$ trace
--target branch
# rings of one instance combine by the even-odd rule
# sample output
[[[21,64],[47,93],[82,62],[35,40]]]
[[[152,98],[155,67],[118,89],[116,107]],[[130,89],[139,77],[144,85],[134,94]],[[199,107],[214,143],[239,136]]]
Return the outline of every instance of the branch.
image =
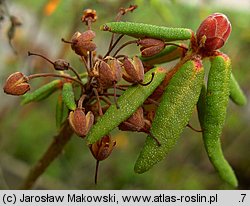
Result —
[[[36,181],[44,172],[54,159],[61,153],[63,149],[70,139],[73,133],[73,132],[69,125],[68,121],[67,121],[62,128],[57,136],[55,136],[53,141],[39,161],[31,168],[26,178],[23,183],[20,187],[19,189],[31,189],[34,185]]]

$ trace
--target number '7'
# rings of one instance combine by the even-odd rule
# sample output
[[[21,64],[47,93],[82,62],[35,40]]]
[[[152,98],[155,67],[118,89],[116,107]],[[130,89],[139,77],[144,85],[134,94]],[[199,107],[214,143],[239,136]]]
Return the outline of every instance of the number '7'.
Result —
[[[242,198],[242,201],[240,202],[244,202],[244,200],[246,196],[246,194],[241,194]]]

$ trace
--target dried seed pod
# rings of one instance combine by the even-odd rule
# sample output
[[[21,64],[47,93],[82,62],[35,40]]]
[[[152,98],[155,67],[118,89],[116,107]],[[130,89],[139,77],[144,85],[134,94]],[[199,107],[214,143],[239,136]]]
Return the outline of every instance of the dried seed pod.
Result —
[[[26,92],[30,90],[30,85],[28,83],[28,79],[23,73],[19,72],[14,72],[16,73],[11,74],[7,79],[5,83],[3,88],[5,93],[12,95],[22,95],[26,93]]]
[[[120,80],[121,80],[122,72],[122,70],[120,64],[117,59],[112,58],[106,59],[108,60],[102,61],[102,60],[96,63],[95,68],[94,74],[97,78],[98,81],[100,85],[103,89],[109,88],[111,87]]]
[[[123,61],[123,65],[125,72],[124,70],[123,75],[122,77],[127,81],[133,83],[139,83],[143,82],[144,78],[144,69],[143,65],[141,61],[138,57],[139,56],[134,56],[133,60],[126,58],[125,57]]]
[[[63,59],[57,59],[54,63],[53,65],[55,70],[63,71],[64,70],[68,70],[70,66],[69,62],[68,62]]]
[[[144,128],[145,124],[145,122],[143,114],[143,108],[141,107],[139,107],[135,113],[125,121],[123,122],[118,126],[120,130],[125,131],[138,131],[138,132],[142,130]]]
[[[150,38],[146,38],[138,41],[138,45],[143,46],[140,49],[142,57],[148,57],[153,56],[161,52],[165,47],[165,42],[161,40],[157,39]]]
[[[95,32],[91,30],[89,30],[87,31],[82,33],[78,32],[76,32],[73,36],[71,40],[71,46],[72,50],[74,50],[76,54],[80,55],[81,56],[86,56],[89,50],[90,51],[95,51],[96,47],[96,44],[93,42],[92,41],[95,37]]]
[[[111,139],[110,135],[106,135],[101,138],[101,139],[94,143],[89,145],[89,148],[92,154],[96,160],[95,180],[95,184],[97,184],[97,178],[98,172],[99,162],[107,158],[111,154],[113,149],[116,144],[116,142]]]
[[[97,19],[98,18],[96,14],[96,10],[90,9],[86,9],[83,11],[83,15],[81,19],[83,23],[84,21],[87,25],[88,21],[95,22]]]
[[[90,129],[94,122],[94,116],[90,110],[87,114],[86,116],[83,108],[78,108],[74,111],[71,111],[69,115],[69,122],[71,127],[77,135],[81,137],[85,137]]]
[[[226,15],[219,13],[215,13],[213,14],[208,16],[201,24],[196,33],[198,45],[208,51],[213,51],[218,49],[222,47],[228,38],[230,34],[232,29],[231,24]]]
[[[110,135],[106,135],[96,142],[96,143],[89,145],[90,150],[92,154],[96,160],[101,161],[107,158],[111,153],[113,149],[116,144],[116,142],[111,139]]]
[[[187,50],[185,49],[183,49],[187,47],[185,44],[179,44],[175,45],[169,45],[166,47],[159,53],[153,56],[149,57],[143,57],[141,56],[140,58],[142,61],[144,65],[145,68],[145,66],[149,67],[154,65],[163,63],[172,61],[178,58],[179,58],[183,57]]]

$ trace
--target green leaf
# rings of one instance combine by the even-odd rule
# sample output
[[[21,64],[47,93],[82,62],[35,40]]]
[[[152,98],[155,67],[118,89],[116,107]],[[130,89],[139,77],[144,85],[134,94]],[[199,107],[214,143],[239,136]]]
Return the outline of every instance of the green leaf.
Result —
[[[150,169],[151,167],[159,162],[166,157],[166,156],[172,149],[175,145],[181,133],[188,123],[198,99],[204,79],[204,70],[202,66],[201,60],[197,58],[194,60],[190,60],[183,64],[170,81],[164,93],[161,101],[152,124],[151,133],[154,137],[158,139],[162,146],[158,146],[153,138],[149,136],[146,139],[145,143],[137,160],[134,169],[136,173],[143,173]]]
[[[68,116],[68,109],[62,99],[62,94],[60,93],[58,97],[58,99],[56,105],[56,126],[59,130],[60,129],[63,123],[66,119]]]
[[[21,102],[22,105],[32,102],[37,101],[35,102],[40,101],[48,97],[58,89],[62,86],[62,84],[61,80],[55,80],[48,83],[46,84],[37,89],[31,93],[25,93],[27,94],[23,95],[23,98]]]
[[[75,98],[73,87],[72,84],[73,83],[67,82],[65,83],[64,83],[62,91],[62,97],[63,101],[68,108],[68,109],[73,110],[75,110],[77,106],[76,107]]]
[[[231,72],[230,85],[230,99],[236,104],[240,106],[243,106],[247,104],[247,99],[244,93],[240,87],[237,81],[232,73]]]
[[[201,92],[199,98],[198,103],[197,101],[197,106],[198,116],[201,128],[203,128],[204,123],[204,119],[206,108],[205,110],[206,102],[206,88],[205,81],[202,86]]]
[[[130,86],[118,99],[118,104],[120,108],[118,110],[115,105],[111,105],[104,115],[103,115],[91,129],[87,136],[87,140],[88,144],[92,144],[110,132],[122,122],[129,118],[137,109],[138,107],[142,105],[147,98],[160,84],[163,80],[166,74],[166,69],[158,67],[150,70],[145,75],[145,82],[149,81],[153,72],[155,73],[153,81],[147,86],[137,85]]]
[[[110,32],[122,34],[138,38],[150,37],[152,38],[161,39],[165,41],[186,40],[190,39],[192,35],[192,30],[185,28],[173,28],[161,26],[151,25],[142,23],[126,22],[111,22],[103,25],[100,29],[106,31],[110,31]]]
[[[236,187],[238,183],[237,184],[237,179],[231,167],[225,158],[222,150],[220,138],[221,136],[223,127],[225,122],[227,106],[228,105],[230,88],[231,63],[230,58],[223,54],[219,55],[211,58],[211,67],[209,73],[207,87],[206,101],[205,110],[203,130],[203,138],[205,147],[209,158],[214,167],[218,172],[221,178],[232,186]]]

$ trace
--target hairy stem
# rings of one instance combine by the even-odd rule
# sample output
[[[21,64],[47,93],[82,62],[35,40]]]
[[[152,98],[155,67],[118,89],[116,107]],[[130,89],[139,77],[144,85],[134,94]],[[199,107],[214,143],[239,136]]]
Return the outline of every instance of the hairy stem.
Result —
[[[70,139],[73,133],[73,132],[69,125],[68,121],[67,121],[62,128],[58,135],[55,136],[52,143],[50,145],[47,150],[41,158],[30,170],[26,178],[22,184],[19,189],[31,189],[34,185],[36,181],[44,172],[56,157],[61,153],[63,149]]]

